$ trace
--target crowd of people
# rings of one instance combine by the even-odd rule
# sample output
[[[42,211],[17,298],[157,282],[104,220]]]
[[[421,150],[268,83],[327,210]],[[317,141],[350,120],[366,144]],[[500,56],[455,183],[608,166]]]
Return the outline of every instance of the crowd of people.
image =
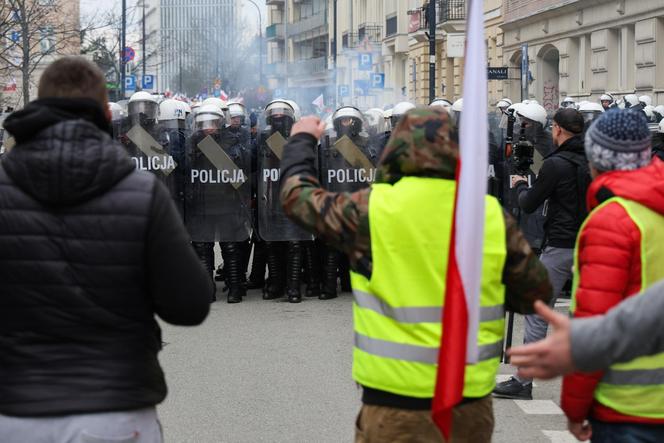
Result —
[[[353,379],[362,388],[362,409],[356,419],[356,442],[446,441],[432,416],[459,156],[459,128],[464,102],[439,99],[426,108],[402,102],[388,111],[341,106],[327,119],[300,116],[297,103],[280,99],[270,102],[262,113],[250,115],[241,103],[225,103],[217,98],[191,104],[136,92],[126,104],[108,104],[103,74],[85,58],[65,57],[56,61],[42,74],[38,99],[5,118],[4,127],[16,145],[1,158],[0,187],[0,442],[90,441],[101,436],[155,443],[162,440],[154,406],[166,397],[165,381],[157,358],[162,339],[155,315],[172,324],[199,325],[215,298],[215,243],[220,245],[223,264],[216,270],[216,278],[226,282],[228,303],[240,303],[249,288],[261,288],[265,299],[335,298],[339,289],[354,293]],[[644,97],[576,104],[566,98],[552,116],[534,100],[515,104],[503,98],[489,116],[489,157],[476,362],[466,364],[463,399],[452,411],[452,442],[489,442],[494,429],[493,398],[532,399],[532,378],[564,374],[561,402],[571,433],[581,441],[664,441],[664,361],[659,314],[664,268],[659,239],[664,224],[664,163],[657,145],[664,135],[663,114]],[[496,377],[504,350],[506,312],[525,314],[524,346],[509,350],[518,369],[511,379],[496,385]],[[571,320],[550,310],[571,281]],[[556,328],[547,338],[548,322]]]

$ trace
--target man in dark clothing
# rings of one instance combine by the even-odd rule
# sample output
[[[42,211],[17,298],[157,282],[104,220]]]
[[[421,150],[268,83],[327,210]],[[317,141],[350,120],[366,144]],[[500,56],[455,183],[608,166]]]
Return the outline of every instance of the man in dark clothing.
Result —
[[[97,67],[81,57],[65,57],[54,62],[44,72],[39,83],[39,98],[4,121],[18,143],[2,160],[0,167],[0,296],[0,440],[4,443],[65,441],[106,441],[161,442],[162,438],[154,407],[166,397],[166,384],[157,356],[162,346],[161,331],[153,315],[175,325],[198,325],[207,317],[212,286],[189,243],[189,239],[167,189],[151,174],[138,171],[122,147],[111,139],[104,77]]]
[[[574,108],[566,108],[558,111],[553,117],[552,136],[557,149],[545,158],[537,178],[530,189],[524,180],[516,185],[520,208],[527,213],[532,213],[544,203],[546,218],[544,248],[540,258],[547,270],[553,289],[553,296],[550,302],[551,307],[567,281],[572,277],[573,255],[576,237],[585,214],[585,193],[590,180],[583,142],[584,121],[583,116]],[[497,386],[494,391],[495,396],[503,398],[532,399],[532,379],[517,375]],[[529,343],[541,340],[546,336],[547,323],[536,315],[527,315],[524,342]]]

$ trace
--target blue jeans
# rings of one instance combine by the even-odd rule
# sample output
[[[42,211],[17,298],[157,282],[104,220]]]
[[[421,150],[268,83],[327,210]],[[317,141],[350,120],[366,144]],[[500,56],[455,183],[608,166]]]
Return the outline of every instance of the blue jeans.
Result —
[[[657,443],[664,442],[664,425],[653,425],[625,423],[610,423],[591,419],[592,431],[591,443]]]

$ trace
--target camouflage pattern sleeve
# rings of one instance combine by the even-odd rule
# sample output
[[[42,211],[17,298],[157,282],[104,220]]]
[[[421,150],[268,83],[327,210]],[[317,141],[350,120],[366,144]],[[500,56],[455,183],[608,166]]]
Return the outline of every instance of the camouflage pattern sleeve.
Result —
[[[305,229],[318,235],[329,244],[346,253],[349,257],[351,267],[355,270],[366,275],[371,273],[371,263],[370,238],[368,216],[368,203],[370,192],[370,187],[354,193],[335,193],[324,190],[316,178],[305,174],[298,174],[286,178],[281,188],[281,200],[285,211],[289,218]]]
[[[507,240],[507,257],[503,273],[503,282],[506,287],[506,309],[521,314],[530,314],[534,312],[533,305],[536,300],[541,300],[548,303],[552,295],[552,288],[548,276],[548,272],[530,247],[525,237],[518,227],[516,219],[504,211]]]

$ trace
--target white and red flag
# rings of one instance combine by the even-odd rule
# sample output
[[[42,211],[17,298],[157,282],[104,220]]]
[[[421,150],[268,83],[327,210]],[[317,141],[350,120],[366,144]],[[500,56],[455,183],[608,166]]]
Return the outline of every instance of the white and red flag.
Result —
[[[321,94],[311,103],[320,111],[325,107],[324,96],[325,95]]]
[[[468,11],[463,88],[463,114],[460,125],[460,152],[456,176],[457,186],[446,282],[445,302],[443,312],[443,336],[439,353],[437,378],[432,410],[434,420],[446,438],[451,436],[452,408],[461,402],[463,394],[465,365],[479,361],[477,341],[479,325],[480,301],[485,213],[485,201],[488,165],[487,72],[486,48],[484,34],[484,22],[483,0],[468,0]]]

